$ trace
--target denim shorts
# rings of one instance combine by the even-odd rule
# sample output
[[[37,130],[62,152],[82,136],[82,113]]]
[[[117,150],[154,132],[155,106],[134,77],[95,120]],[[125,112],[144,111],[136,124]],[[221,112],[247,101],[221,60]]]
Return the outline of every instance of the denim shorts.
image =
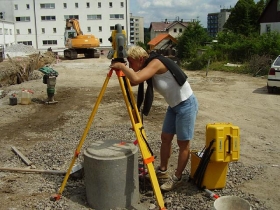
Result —
[[[169,106],[167,110],[163,124],[162,131],[163,132],[171,134],[176,134],[178,140],[189,140],[193,139],[194,133],[194,129],[196,118],[198,111],[198,102],[194,94],[192,94],[188,99],[184,101],[172,108]]]

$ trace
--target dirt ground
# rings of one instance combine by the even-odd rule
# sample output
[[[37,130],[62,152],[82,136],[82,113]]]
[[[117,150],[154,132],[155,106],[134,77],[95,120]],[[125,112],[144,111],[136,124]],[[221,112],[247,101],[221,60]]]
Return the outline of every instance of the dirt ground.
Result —
[[[0,152],[1,156],[0,167],[27,167],[11,150],[12,146],[19,148],[26,156],[32,158],[32,154],[40,155],[42,161],[35,164],[38,169],[42,169],[44,157],[52,157],[49,151],[42,151],[35,148],[38,143],[46,144],[53,138],[58,138],[50,133],[54,132],[62,137],[65,126],[72,128],[76,141],[73,145],[73,150],[67,151],[70,158],[62,161],[53,168],[65,169],[70,163],[72,153],[80,138],[94,104],[105,79],[110,61],[105,56],[98,59],[80,59],[69,61],[63,60],[51,66],[58,72],[55,99],[59,102],[55,105],[47,105],[40,103],[47,97],[46,86],[41,79],[29,81],[16,85],[1,87],[7,95],[0,99]],[[280,194],[279,170],[280,166],[279,158],[280,120],[279,110],[280,102],[280,94],[268,94],[266,88],[266,80],[262,78],[254,78],[250,76],[219,72],[210,70],[207,76],[204,71],[186,71],[191,85],[199,101],[199,111],[196,124],[195,135],[192,145],[192,149],[202,149],[205,144],[205,127],[207,123],[222,122],[230,122],[240,128],[240,161],[246,166],[262,167],[264,171],[252,179],[246,180],[238,188],[245,192],[252,194],[266,205],[268,209],[276,210],[280,208],[279,200]],[[36,190],[44,181],[45,176],[41,175],[32,176],[28,173],[12,173],[0,170],[0,190],[1,204],[0,209],[34,209],[29,207],[33,201],[47,200],[55,189],[48,191],[42,190],[42,194]],[[101,103],[93,124],[97,127],[112,125],[125,122],[125,118],[129,124],[129,119],[126,112],[116,76],[114,74],[109,82],[107,90]],[[154,104],[149,116],[144,118],[145,129],[149,137],[149,132],[157,133],[159,139],[161,125],[166,105],[162,98],[156,93]],[[9,105],[9,94],[16,93],[20,98],[20,92],[22,88],[34,91],[32,104],[28,105],[19,105],[13,106]],[[68,112],[78,112],[84,110],[80,114],[81,118],[78,122],[82,129],[76,131],[76,123],[69,123],[76,115],[71,116]],[[172,156],[171,165],[176,165],[174,156]],[[61,183],[59,178],[55,184],[57,188]],[[55,145],[53,147],[63,147],[63,140],[59,146]],[[48,206],[37,209],[53,209]],[[76,209],[68,207],[64,209]]]

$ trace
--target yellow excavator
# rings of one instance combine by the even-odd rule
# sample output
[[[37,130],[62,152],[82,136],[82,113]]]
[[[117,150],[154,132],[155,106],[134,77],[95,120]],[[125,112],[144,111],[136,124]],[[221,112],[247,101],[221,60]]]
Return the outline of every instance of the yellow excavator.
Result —
[[[96,48],[100,46],[100,43],[98,38],[97,38],[93,35],[84,35],[80,28],[79,21],[76,19],[71,18],[73,19],[66,19],[66,26],[64,36],[65,47],[68,48],[64,50],[64,56],[65,58],[73,60],[73,59],[77,59],[78,55],[79,54],[83,54],[87,58],[99,58],[100,56],[100,51]]]

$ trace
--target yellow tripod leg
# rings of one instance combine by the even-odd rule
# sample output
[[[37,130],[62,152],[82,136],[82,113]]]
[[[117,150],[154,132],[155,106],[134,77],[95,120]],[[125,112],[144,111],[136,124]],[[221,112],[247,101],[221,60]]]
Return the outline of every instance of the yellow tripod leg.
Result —
[[[107,75],[107,76],[104,82],[101,90],[98,97],[94,107],[92,111],[85,129],[77,147],[75,151],[70,165],[65,176],[62,184],[57,194],[51,197],[51,200],[59,200],[66,185],[67,181],[69,177],[73,167],[82,147],[86,137],[90,129],[90,127],[94,119],[94,117],[98,109],[98,107],[101,101],[113,71],[112,68]]]
[[[144,139],[145,138],[146,140],[146,135],[142,124],[140,116],[134,97],[129,80],[123,75],[121,71],[116,71],[122,91],[128,112],[138,143],[144,162],[147,166],[148,171],[155,195],[160,209],[166,209],[164,205],[164,203],[162,195],[156,175],[155,170],[153,164],[154,158],[151,153]],[[131,101],[131,104],[128,98],[128,96],[124,85],[124,81],[123,78],[125,78]]]
[[[161,210],[165,210],[163,198],[160,190],[159,185],[154,168],[153,163],[154,158],[151,153],[144,139],[146,136],[141,120],[131,87],[131,86],[129,81],[120,70],[115,70],[118,77],[124,98],[131,122],[137,138],[140,149],[144,162],[147,166],[148,172],[149,172],[154,192],[156,196],[157,202]],[[87,124],[83,134],[79,143],[76,149],[70,165],[68,170],[65,176],[62,184],[59,190],[58,194],[55,195],[50,199],[55,200],[59,200],[65,187],[70,174],[76,160],[79,154],[81,149],[89,130],[94,118],[107,86],[110,78],[114,69],[111,69],[107,75],[94,107],[90,116]],[[124,84],[124,78],[128,87],[129,92],[129,96],[131,100],[132,104],[130,104],[126,90]]]

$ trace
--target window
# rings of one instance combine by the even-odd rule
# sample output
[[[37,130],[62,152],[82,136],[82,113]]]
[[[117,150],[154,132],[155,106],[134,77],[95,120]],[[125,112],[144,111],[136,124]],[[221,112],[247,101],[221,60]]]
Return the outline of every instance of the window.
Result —
[[[41,20],[44,21],[55,21],[56,19],[56,17],[54,16],[41,16]]]
[[[183,30],[182,28],[179,28],[179,31],[180,33],[184,31]]]
[[[0,29],[0,35],[4,34],[3,33],[3,29],[1,27]]]
[[[18,44],[31,45],[32,45],[32,41],[21,41],[16,43],[18,43]]]
[[[139,19],[135,19],[135,22],[139,22]]]
[[[12,35],[12,29],[9,29],[9,34]]]
[[[99,26],[99,32],[102,32],[102,26]]]
[[[53,3],[46,3],[44,4],[40,4],[40,8],[43,9],[55,9],[55,4]]]
[[[45,34],[45,28],[42,28],[42,34]]]
[[[26,4],[26,9],[30,9],[30,8],[29,4]]]
[[[31,29],[28,29],[28,34],[31,34]]]
[[[115,30],[115,26],[110,26],[110,28],[111,32],[113,30]],[[124,30],[124,26],[122,26],[122,30]]]
[[[77,36],[78,35],[74,32],[68,32],[67,34],[67,38],[73,38]]]
[[[113,7],[113,3],[111,2],[109,2],[109,7],[112,8]]]
[[[64,9],[67,8],[67,3],[63,3],[63,7]]]
[[[16,33],[19,34],[20,34],[20,30],[18,29],[16,29]]]
[[[91,27],[87,27],[87,32],[91,32]]]
[[[124,2],[120,2],[120,6],[123,7],[124,7]]]
[[[90,3],[88,1],[86,4],[87,9],[88,8],[90,8]]]
[[[16,17],[16,21],[19,22],[30,22],[30,17]]]
[[[78,3],[75,3],[75,8],[78,8]]]
[[[53,33],[57,33],[57,32],[56,28],[53,28]]]
[[[266,31],[267,33],[271,32],[271,26],[272,25],[268,24],[266,26]]]
[[[16,10],[18,10],[18,5],[16,3],[14,6],[15,11]]]
[[[100,38],[99,41],[101,44],[103,42],[102,38]]]
[[[124,19],[124,15],[122,14],[110,14],[110,19]]]
[[[5,19],[4,16],[5,12],[0,12],[0,19]]]
[[[79,19],[79,15],[64,15],[64,19],[66,19],[64,20],[74,18],[75,19]]]
[[[5,28],[4,31],[5,35],[8,35],[8,29]]]
[[[100,15],[87,15],[87,20],[101,20],[102,18],[102,16]]]
[[[43,45],[57,45],[57,40],[43,40],[42,43],[43,41]]]
[[[175,33],[177,33],[177,28],[174,28],[173,31]]]
[[[101,2],[98,2],[98,8],[101,8]]]

